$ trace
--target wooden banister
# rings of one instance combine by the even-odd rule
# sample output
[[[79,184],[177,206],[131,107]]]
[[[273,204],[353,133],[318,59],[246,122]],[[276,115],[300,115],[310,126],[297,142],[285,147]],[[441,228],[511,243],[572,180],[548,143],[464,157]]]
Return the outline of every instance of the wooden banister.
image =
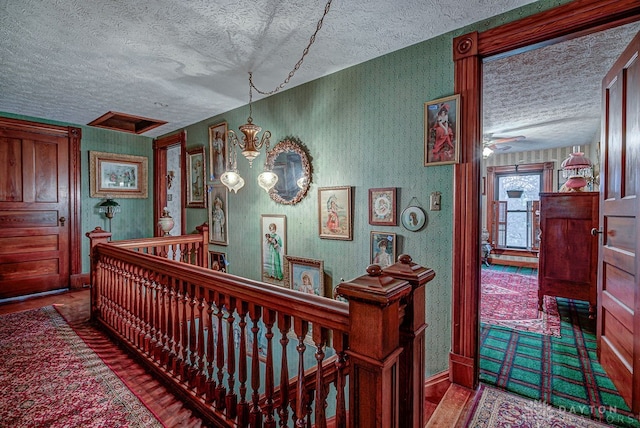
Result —
[[[206,231],[194,235],[109,242],[103,231],[97,229],[90,233],[92,261],[92,317],[115,338],[134,353],[154,374],[173,386],[173,390],[213,425],[247,427],[308,426],[325,427],[329,418],[338,427],[359,426],[417,427],[421,422],[423,392],[417,389],[424,375],[424,314],[425,284],[436,274],[412,262],[409,256],[402,255],[399,262],[383,271],[376,264],[369,268],[368,274],[338,286],[338,293],[347,299],[348,303],[308,294],[212,270],[193,264],[194,257],[172,259],[158,249],[175,248],[188,243],[201,244],[199,255],[204,253]]]

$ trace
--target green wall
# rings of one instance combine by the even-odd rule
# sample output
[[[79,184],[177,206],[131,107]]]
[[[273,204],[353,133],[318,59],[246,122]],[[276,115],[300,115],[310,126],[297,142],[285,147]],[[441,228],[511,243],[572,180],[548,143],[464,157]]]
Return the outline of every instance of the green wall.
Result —
[[[427,286],[427,377],[447,369],[451,330],[451,282],[453,169],[450,165],[423,167],[423,105],[427,101],[453,94],[452,38],[476,30],[481,31],[568,2],[568,0],[543,0],[508,13],[406,48],[300,86],[292,88],[254,103],[253,116],[255,123],[272,132],[274,143],[288,136],[298,137],[306,146],[311,154],[314,173],[308,197],[295,206],[277,205],[257,186],[256,177],[262,169],[264,154],[256,160],[254,168],[249,170],[247,161],[240,156],[238,167],[247,184],[237,194],[229,194],[229,246],[210,246],[228,254],[230,273],[260,279],[260,219],[262,214],[285,214],[287,221],[287,253],[294,256],[323,259],[329,287],[363,274],[369,262],[369,238],[371,230],[397,233],[400,253],[409,253],[416,262],[434,269],[437,277]],[[79,126],[82,130],[82,232],[91,230],[96,226],[107,228],[105,220],[97,212],[98,199],[88,198],[88,151],[92,150],[148,156],[150,175],[153,168],[151,138]],[[350,241],[323,240],[318,237],[318,188],[345,185],[354,186],[354,239]],[[399,212],[410,204],[418,204],[427,211],[427,226],[419,232],[410,232],[401,227],[381,227],[368,225],[367,200],[369,187],[399,187]],[[114,239],[123,239],[153,235],[152,183],[149,179],[149,199],[118,200],[123,210],[113,220]],[[204,146],[208,149],[208,126],[226,121],[232,130],[246,122],[249,108],[245,106],[187,127],[187,148]],[[187,209],[186,231],[190,231],[207,220],[207,209]],[[428,211],[429,194],[435,191],[442,192],[442,211]],[[89,269],[88,242],[83,240],[83,272]],[[263,90],[273,89],[261,87],[260,72],[254,75],[254,82]]]
[[[143,156],[148,158],[149,175],[148,190],[149,197],[145,199],[133,199],[113,198],[121,205],[121,213],[115,215],[112,221],[111,229],[113,234],[112,239],[117,240],[136,238],[153,236],[153,182],[152,178],[153,162],[152,138],[97,128],[17,115],[9,113],[0,112],[0,116],[33,121],[56,125],[80,127],[82,133],[81,146],[81,213],[82,271],[86,273],[90,271],[89,248],[89,240],[83,235],[98,226],[105,230],[109,230],[109,225],[104,215],[98,212],[98,206],[104,199],[90,197],[89,164],[89,151],[95,151]]]

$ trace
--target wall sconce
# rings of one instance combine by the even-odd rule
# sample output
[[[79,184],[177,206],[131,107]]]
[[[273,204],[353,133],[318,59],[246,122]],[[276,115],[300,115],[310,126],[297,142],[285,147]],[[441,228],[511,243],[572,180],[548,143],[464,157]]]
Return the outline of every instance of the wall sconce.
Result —
[[[121,212],[121,208],[119,204],[112,199],[108,198],[106,200],[99,204],[99,212],[105,214],[105,216],[109,221],[109,232],[111,232],[111,221],[115,214]]]
[[[170,189],[172,188],[172,184],[175,177],[175,173],[173,170],[169,170],[167,176],[167,188]]]

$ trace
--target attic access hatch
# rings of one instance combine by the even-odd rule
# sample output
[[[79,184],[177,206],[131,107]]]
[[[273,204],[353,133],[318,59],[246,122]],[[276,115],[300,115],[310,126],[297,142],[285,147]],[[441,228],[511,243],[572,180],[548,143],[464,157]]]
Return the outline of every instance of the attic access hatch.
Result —
[[[137,134],[141,134],[162,125],[166,124],[167,122],[148,118],[110,111],[89,123],[88,126],[93,126],[113,130]]]

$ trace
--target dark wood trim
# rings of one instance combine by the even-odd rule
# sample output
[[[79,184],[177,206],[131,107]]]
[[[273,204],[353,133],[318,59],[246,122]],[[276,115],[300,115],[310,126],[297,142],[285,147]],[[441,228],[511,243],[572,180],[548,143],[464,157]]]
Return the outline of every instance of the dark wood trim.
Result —
[[[71,275],[70,282],[70,288],[73,289],[80,289],[85,288],[90,286],[90,274],[88,273],[83,273],[81,274],[75,275]]]
[[[164,172],[167,168],[167,149],[172,146],[176,145],[180,145],[180,161],[181,175],[180,179],[181,193],[181,235],[186,234],[186,176],[185,172],[186,166],[186,131],[182,130],[174,134],[156,139],[153,143],[154,163],[153,179],[154,181],[154,236],[162,236],[163,232],[158,225],[158,221],[163,209],[166,205],[167,183]]]
[[[598,0],[578,0],[480,33],[475,32],[457,37],[453,40],[454,76],[455,93],[461,94],[461,117],[465,118],[461,123],[461,163],[454,166],[454,186],[458,190],[454,196],[454,235],[452,269],[452,350],[450,356],[451,381],[474,389],[478,382],[478,342],[479,328],[478,311],[479,277],[480,174],[480,165],[482,145],[481,131],[482,127],[481,108],[482,82],[481,76],[482,62],[486,58],[509,54],[611,28],[640,19],[640,3],[636,0],[621,0],[614,2]]]

